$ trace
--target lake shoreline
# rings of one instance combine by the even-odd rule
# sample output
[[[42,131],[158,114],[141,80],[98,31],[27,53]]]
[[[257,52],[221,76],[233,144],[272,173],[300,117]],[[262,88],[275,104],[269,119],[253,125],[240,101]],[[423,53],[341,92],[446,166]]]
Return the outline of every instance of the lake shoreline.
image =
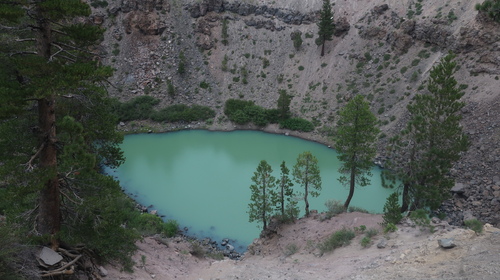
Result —
[[[264,127],[260,127],[253,124],[240,125],[236,125],[230,122],[226,122],[218,124],[208,125],[206,123],[198,122],[194,122],[187,124],[158,123],[147,120],[141,121],[132,121],[118,126],[118,130],[127,134],[159,133],[164,133],[188,130],[202,130],[218,132],[247,131],[257,131],[274,134],[290,136],[317,143],[327,146],[329,148],[333,148],[333,142],[331,137],[322,135],[315,131],[311,132],[294,131],[292,130],[279,128],[279,124],[270,124]]]

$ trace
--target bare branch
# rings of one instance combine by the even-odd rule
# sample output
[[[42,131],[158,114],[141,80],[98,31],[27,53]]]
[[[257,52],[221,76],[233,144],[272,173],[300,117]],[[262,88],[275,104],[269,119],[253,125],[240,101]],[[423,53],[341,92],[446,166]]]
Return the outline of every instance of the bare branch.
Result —
[[[18,52],[10,54],[10,56],[21,55],[29,54],[33,55],[37,55],[37,52],[33,51],[27,52],[29,51],[26,51],[22,52]]]
[[[81,204],[81,202],[79,203],[70,198],[68,195],[61,190],[60,189],[60,193],[70,201],[74,203],[75,204]],[[79,198],[78,195],[77,197]]]
[[[32,164],[35,158],[38,157],[38,156],[45,146],[45,142],[44,141],[37,151],[30,159],[25,165],[27,165],[26,171],[32,171],[33,169],[33,168]]]
[[[24,39],[17,39],[14,41],[19,42],[34,41],[36,41],[36,39],[34,38],[26,38]]]
[[[49,61],[52,61],[55,56],[61,52],[65,51],[64,50],[63,48],[56,44],[52,44],[55,46],[59,48],[60,49],[49,57]]]

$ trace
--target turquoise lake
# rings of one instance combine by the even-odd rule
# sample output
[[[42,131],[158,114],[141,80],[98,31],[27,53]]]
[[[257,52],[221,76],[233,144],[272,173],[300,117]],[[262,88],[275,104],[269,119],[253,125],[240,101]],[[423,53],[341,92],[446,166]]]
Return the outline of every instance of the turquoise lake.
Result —
[[[117,169],[107,171],[119,180],[123,190],[138,202],[146,206],[152,205],[165,220],[176,219],[182,228],[188,227],[186,234],[200,238],[210,237],[219,242],[223,238],[229,238],[238,251],[242,252],[260,234],[261,224],[248,222],[248,204],[250,200],[250,192],[251,178],[261,160],[265,160],[273,167],[275,177],[279,177],[281,161],[285,161],[291,171],[298,155],[305,151],[309,151],[318,159],[322,180],[322,194],[316,198],[310,197],[310,209],[321,211],[326,210],[325,201],[332,199],[344,202],[349,190],[337,181],[340,163],[334,150],[324,145],[289,136],[272,134],[254,131],[214,132],[202,130],[189,130],[159,134],[139,134],[126,136],[122,146],[127,161]],[[374,166],[370,187],[357,188],[350,205],[361,207],[373,213],[381,213],[387,196],[394,191],[381,187],[379,167]],[[300,200],[299,205],[303,214],[304,203]],[[300,186],[295,186],[296,191],[300,191]]]

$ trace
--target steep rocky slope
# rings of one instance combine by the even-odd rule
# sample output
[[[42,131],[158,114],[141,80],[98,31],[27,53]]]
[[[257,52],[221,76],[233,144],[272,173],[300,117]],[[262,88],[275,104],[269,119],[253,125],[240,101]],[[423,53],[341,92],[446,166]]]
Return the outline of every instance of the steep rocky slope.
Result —
[[[467,85],[463,99],[467,104],[463,111],[463,125],[473,144],[452,172],[458,181],[453,198],[444,204],[450,222],[460,224],[464,216],[472,216],[496,225],[500,222],[500,96],[499,88],[500,64],[500,24],[489,21],[474,10],[474,5],[483,1],[409,0],[402,1],[388,0],[333,1],[338,31],[333,41],[326,43],[326,56],[320,57],[320,49],[315,43],[317,28],[315,21],[321,5],[321,0],[293,0],[281,1],[259,0],[145,0],[112,1],[108,7],[96,9],[94,21],[108,29],[102,47],[104,62],[116,67],[116,73],[111,82],[110,93],[124,100],[146,94],[161,99],[159,107],[178,103],[207,105],[216,110],[218,115],[211,122],[187,124],[157,124],[138,122],[124,124],[123,130],[139,125],[157,131],[165,131],[189,126],[223,130],[255,128],[251,126],[236,127],[229,123],[222,112],[225,101],[230,98],[253,100],[257,104],[268,108],[275,107],[279,89],[284,89],[293,96],[292,113],[311,120],[318,126],[313,133],[295,135],[330,144],[329,139],[339,108],[355,94],[363,94],[371,101],[372,109],[380,119],[382,130],[387,137],[380,139],[380,155],[384,153],[384,141],[402,129],[407,116],[406,105],[422,86],[432,66],[450,50],[458,54],[457,59],[461,67],[456,76],[459,83]],[[295,50],[291,36],[292,32],[300,32],[303,43],[299,50]],[[223,44],[223,25],[227,27],[227,45]],[[185,63],[185,74],[179,74],[177,70],[181,62]],[[175,85],[175,92],[167,92],[168,83]],[[275,126],[263,130],[281,133]]]

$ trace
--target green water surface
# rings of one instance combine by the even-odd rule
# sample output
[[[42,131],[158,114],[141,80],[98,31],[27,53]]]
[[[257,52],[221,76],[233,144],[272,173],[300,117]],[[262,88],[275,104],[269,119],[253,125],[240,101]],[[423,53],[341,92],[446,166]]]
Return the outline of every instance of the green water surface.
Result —
[[[255,131],[213,132],[201,130],[191,130],[159,134],[139,134],[126,136],[122,146],[126,159],[125,163],[116,170],[110,171],[120,182],[125,191],[140,203],[147,206],[151,205],[166,219],[176,219],[182,228],[188,227],[187,234],[201,238],[210,237],[219,242],[223,238],[230,238],[239,252],[244,251],[254,238],[258,238],[261,228],[259,223],[249,223],[247,214],[250,192],[251,178],[261,160],[266,160],[272,167],[277,178],[280,173],[280,164],[284,160],[291,171],[298,155],[305,151],[309,151],[318,158],[322,180],[322,190],[319,198],[310,198],[310,209],[325,210],[324,201],[332,199],[345,201],[349,190],[337,181],[340,163],[334,150],[323,145],[289,136],[271,134]],[[361,207],[375,213],[381,213],[386,198],[393,190],[381,188],[379,168],[374,166],[371,186],[356,189],[351,205]],[[299,206],[303,212],[304,203],[299,201]]]

